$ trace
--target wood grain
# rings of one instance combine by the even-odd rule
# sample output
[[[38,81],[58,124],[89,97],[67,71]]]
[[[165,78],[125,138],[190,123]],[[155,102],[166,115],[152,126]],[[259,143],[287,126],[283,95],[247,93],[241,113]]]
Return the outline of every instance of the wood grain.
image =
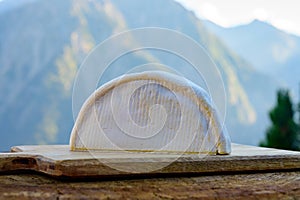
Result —
[[[179,199],[183,200],[198,199],[245,199],[249,200],[266,199],[300,199],[300,171],[296,172],[279,172],[265,173],[245,174],[223,175],[184,177],[151,178],[120,180],[119,179],[90,181],[86,180],[79,181],[54,179],[50,177],[32,174],[8,175],[0,175],[0,199],[10,200],[11,199],[40,199],[44,200],[51,199],[122,199]]]
[[[169,153],[149,153],[106,151],[100,151],[91,153],[87,152],[75,152],[69,151],[69,145],[24,146],[20,146],[12,148],[13,153],[4,153],[0,154],[0,172],[5,173],[17,170],[28,170],[41,172],[52,176],[59,177],[81,178],[88,177],[98,178],[112,176],[146,175],[179,174],[183,174],[230,173],[266,171],[270,171],[293,170],[300,169],[300,152],[288,151],[235,144],[232,144],[232,155],[221,155],[200,157],[196,155],[185,154],[180,156],[176,161],[172,162],[178,155]],[[139,169],[145,169],[160,164],[167,164],[164,168],[158,169],[154,171],[144,172],[140,172]],[[123,171],[118,170],[120,167],[127,170]]]

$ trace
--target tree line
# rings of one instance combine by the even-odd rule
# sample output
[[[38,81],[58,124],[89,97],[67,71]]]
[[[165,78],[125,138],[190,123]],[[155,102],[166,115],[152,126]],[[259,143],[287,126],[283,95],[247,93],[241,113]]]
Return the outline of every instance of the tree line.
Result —
[[[292,150],[300,150],[300,102],[294,105],[290,97],[289,91],[286,89],[281,89],[277,91],[277,103],[274,108],[273,107],[269,113],[269,117],[272,123],[270,127],[266,131],[266,136],[264,140],[259,145],[263,147],[268,147],[281,149]],[[298,113],[298,116],[296,120],[296,113]]]

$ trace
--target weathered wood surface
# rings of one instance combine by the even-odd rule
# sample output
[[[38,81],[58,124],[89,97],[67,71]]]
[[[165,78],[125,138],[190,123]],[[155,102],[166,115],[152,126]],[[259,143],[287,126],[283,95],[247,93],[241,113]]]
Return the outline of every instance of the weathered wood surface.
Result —
[[[148,175],[173,174],[182,174],[229,173],[248,172],[286,170],[292,170],[300,169],[300,152],[287,151],[234,144],[232,146],[233,151],[231,155],[226,155],[199,157],[198,155],[191,155],[187,154],[182,156],[174,162],[169,162],[179,155],[167,153],[148,153],[105,151],[98,152],[91,154],[88,152],[73,152],[69,151],[69,146],[65,145],[31,146],[22,146],[13,148],[14,153],[6,153],[0,154],[0,173],[24,169],[42,172],[46,174],[58,177],[71,177],[76,178],[93,177],[100,178],[110,176],[127,176],[132,173],[143,174],[139,173],[138,169],[144,169],[158,164],[165,163],[171,163],[163,168],[145,173]],[[122,167],[128,171],[120,171],[106,165],[107,162],[114,163],[109,166]]]
[[[10,200],[11,199],[91,199],[248,199],[300,199],[300,171],[296,172],[286,172],[247,174],[223,175],[188,177],[144,179],[118,180],[94,181],[80,181],[82,182],[63,181],[39,175],[26,174],[20,175],[0,175],[0,199]]]

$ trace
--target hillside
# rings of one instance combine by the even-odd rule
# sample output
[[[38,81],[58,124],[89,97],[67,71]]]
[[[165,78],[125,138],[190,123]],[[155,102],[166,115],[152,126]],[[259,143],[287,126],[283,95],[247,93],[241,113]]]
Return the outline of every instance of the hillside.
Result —
[[[229,28],[223,28],[209,21],[204,22],[206,26],[211,31],[218,37],[223,40],[226,45],[239,55],[245,59],[255,67],[257,71],[270,75],[274,79],[278,80],[284,86],[292,89],[293,95],[298,95],[298,84],[300,80],[299,76],[300,72],[300,37],[295,35],[290,34],[278,29],[270,24],[262,21],[255,20],[248,24],[238,26]]]
[[[148,26],[170,28],[184,33],[203,44],[220,69],[225,84],[227,95],[227,126],[234,142],[256,145],[263,136],[268,119],[266,113],[273,102],[276,82],[254,69],[251,65],[227,48],[222,41],[208,31],[201,21],[179,4],[171,0],[129,0],[125,1],[119,0],[107,1],[93,0],[89,1],[77,0],[57,0],[47,1],[39,0],[33,1],[29,1],[24,4],[0,13],[0,119],[1,131],[0,150],[19,144],[41,144],[68,143],[69,134],[73,125],[71,97],[73,82],[77,71],[84,58],[92,48],[113,34],[133,28]],[[185,63],[172,56],[162,52],[148,51],[143,54],[134,54],[118,61],[119,65],[125,69],[154,60],[170,66],[185,68]],[[107,80],[116,76],[120,73],[115,71],[107,74]]]

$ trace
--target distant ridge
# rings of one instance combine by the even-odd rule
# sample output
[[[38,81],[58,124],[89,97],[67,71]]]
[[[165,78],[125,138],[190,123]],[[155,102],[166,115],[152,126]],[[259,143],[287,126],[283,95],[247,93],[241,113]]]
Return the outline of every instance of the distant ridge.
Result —
[[[223,40],[226,45],[253,65],[257,71],[270,75],[274,79],[278,80],[284,86],[292,89],[294,95],[297,95],[298,91],[298,84],[300,81],[300,37],[280,30],[268,23],[257,20],[250,22],[252,23],[229,28],[224,28],[209,21],[204,21],[205,25],[210,31]]]

